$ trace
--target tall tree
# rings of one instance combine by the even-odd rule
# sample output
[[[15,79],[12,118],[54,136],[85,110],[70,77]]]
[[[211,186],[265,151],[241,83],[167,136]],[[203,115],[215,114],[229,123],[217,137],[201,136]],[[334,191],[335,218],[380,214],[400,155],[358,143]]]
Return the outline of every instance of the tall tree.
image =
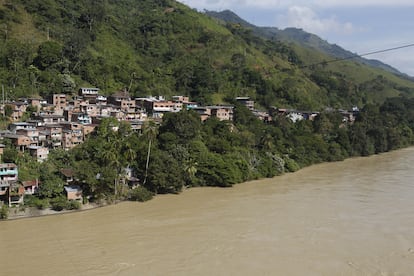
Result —
[[[150,160],[151,148],[153,140],[157,137],[158,133],[158,128],[157,124],[153,121],[147,121],[145,125],[144,126],[144,135],[148,141],[148,146],[146,163],[145,170],[145,175],[143,184],[145,185],[147,180],[149,163]]]

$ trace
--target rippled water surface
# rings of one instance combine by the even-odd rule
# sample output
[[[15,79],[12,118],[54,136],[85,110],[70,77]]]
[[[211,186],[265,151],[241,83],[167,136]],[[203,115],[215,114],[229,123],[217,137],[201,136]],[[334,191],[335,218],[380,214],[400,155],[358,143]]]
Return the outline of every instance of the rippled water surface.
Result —
[[[390,153],[366,158],[349,159],[343,162],[317,165],[280,177],[241,184],[229,189],[211,188],[199,188],[187,190],[180,195],[160,196],[147,203],[125,203],[84,212],[3,222],[0,223],[0,251],[1,275],[330,275],[414,275],[414,147]]]

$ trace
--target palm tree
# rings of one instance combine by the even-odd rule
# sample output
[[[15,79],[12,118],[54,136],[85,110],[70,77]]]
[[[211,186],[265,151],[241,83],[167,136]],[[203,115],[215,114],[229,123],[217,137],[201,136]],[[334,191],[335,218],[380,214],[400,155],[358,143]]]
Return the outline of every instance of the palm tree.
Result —
[[[118,174],[119,170],[118,170],[120,162],[119,163],[119,159],[117,156],[117,152],[115,146],[114,148],[114,144],[111,144],[109,148],[105,149],[102,153],[101,156],[104,161],[106,165],[110,166],[114,166],[116,169],[117,175],[114,180],[114,194],[116,197],[117,191],[117,182]]]
[[[148,174],[148,170],[150,158],[152,141],[155,139],[158,134],[158,128],[155,122],[153,121],[147,121],[147,122],[144,126],[144,134],[148,141],[148,147],[146,163],[145,171],[145,175],[143,184],[145,184],[147,179]]]
[[[273,137],[268,133],[266,133],[261,139],[262,148],[266,151],[272,151],[274,147],[273,141]]]
[[[127,142],[126,144],[125,142],[123,153],[123,157],[125,158],[127,165],[128,169],[132,163],[135,159],[137,155],[136,151],[133,148],[131,144]]]
[[[194,178],[197,172],[197,167],[198,163],[193,161],[194,160],[190,159],[186,162],[184,169],[186,173],[189,180],[191,186],[193,184]]]

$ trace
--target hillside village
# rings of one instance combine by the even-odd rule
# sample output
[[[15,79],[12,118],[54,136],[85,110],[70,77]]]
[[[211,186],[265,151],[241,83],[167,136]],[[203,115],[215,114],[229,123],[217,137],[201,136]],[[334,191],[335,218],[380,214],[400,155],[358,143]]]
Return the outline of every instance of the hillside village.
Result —
[[[83,143],[88,136],[100,123],[104,118],[113,117],[120,121],[125,121],[129,123],[133,131],[140,133],[145,121],[150,120],[160,123],[164,114],[168,112],[178,112],[184,109],[192,109],[200,115],[200,119],[204,121],[211,117],[215,117],[221,120],[233,121],[234,106],[228,105],[201,106],[195,102],[191,102],[188,96],[174,96],[169,101],[162,96],[154,97],[132,98],[127,91],[120,91],[108,97],[101,95],[98,88],[80,88],[77,95],[73,97],[63,94],[54,94],[47,99],[31,98],[5,103],[2,107],[1,112],[10,118],[11,122],[6,130],[0,131],[0,137],[3,142],[0,146],[0,155],[2,155],[6,139],[13,146],[21,152],[27,152],[39,162],[46,160],[50,150],[59,149],[69,150]],[[23,203],[24,194],[34,194],[39,185],[38,180],[28,181],[18,181],[18,166],[12,163],[0,163],[0,200],[10,205]],[[236,101],[246,106],[256,117],[265,122],[271,122],[272,116],[285,116],[294,122],[301,120],[313,120],[320,112],[309,112],[287,109],[274,109],[268,112],[255,110],[254,101],[247,97],[237,97]],[[67,199],[82,200],[82,191],[68,181],[65,190]],[[354,121],[354,112],[340,111],[344,117],[344,121]],[[71,172],[62,172],[62,177],[71,178]]]
[[[303,47],[275,37],[266,37],[238,23],[225,24],[173,1],[125,1],[121,3],[103,1],[91,5],[85,2],[45,1],[6,1],[0,8],[0,20],[5,29],[0,54],[0,82],[3,95],[0,104],[0,208],[20,205],[47,208],[60,199],[78,203],[131,199],[131,193],[142,188],[142,194],[179,193],[182,188],[204,186],[228,187],[234,184],[295,171],[308,165],[383,152],[414,144],[414,134],[412,110],[414,85],[411,79],[349,60],[328,63],[332,53],[322,53],[313,48]],[[354,124],[357,107],[348,110],[324,109],[328,106],[337,107],[365,106]],[[51,94],[46,98],[32,98],[40,93]],[[309,36],[301,31],[296,33],[301,38]],[[207,106],[196,101],[217,104]],[[122,86],[128,88],[111,94]],[[31,205],[33,197],[40,201]],[[134,95],[155,95],[138,98]],[[14,96],[4,95],[4,89]],[[307,110],[289,109],[293,107]]]

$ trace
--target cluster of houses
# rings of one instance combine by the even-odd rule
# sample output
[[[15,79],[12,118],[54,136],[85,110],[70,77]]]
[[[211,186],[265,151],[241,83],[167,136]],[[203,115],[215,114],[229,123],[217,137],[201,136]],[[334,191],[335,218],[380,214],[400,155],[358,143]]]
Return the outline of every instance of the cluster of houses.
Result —
[[[65,94],[53,94],[47,99],[29,98],[2,104],[0,110],[4,115],[7,109],[12,113],[7,115],[12,119],[7,130],[0,131],[0,140],[8,139],[15,148],[22,152],[27,152],[41,162],[48,158],[49,150],[60,148],[68,150],[84,142],[86,138],[100,123],[104,118],[113,117],[120,121],[126,121],[130,123],[132,130],[139,132],[146,120],[160,121],[165,113],[172,112],[178,112],[184,109],[192,109],[199,113],[202,121],[206,120],[211,117],[216,117],[220,120],[233,120],[233,106],[224,105],[206,106],[199,106],[196,102],[189,102],[189,97],[181,96],[175,96],[168,100],[161,96],[156,97],[132,98],[127,91],[120,91],[108,97],[99,94],[99,88],[80,88],[78,95],[71,97]],[[10,205],[21,204],[25,195],[35,193],[39,186],[38,181],[19,181],[17,165],[10,163],[0,163],[0,202],[5,202]],[[70,177],[68,172],[62,171],[63,176],[68,180],[64,190],[69,200],[82,200],[82,192],[79,187],[72,185],[69,181]],[[0,144],[0,158],[3,154],[5,144]]]
[[[39,180],[19,181],[18,176],[18,166],[13,163],[2,163],[0,166],[0,202],[6,203],[10,206],[23,204],[25,194],[26,195],[32,195],[36,193],[39,187]],[[67,180],[64,190],[65,195],[68,200],[76,200],[82,202],[82,191],[80,187],[75,185],[71,185]],[[63,176],[65,172],[62,169]]]
[[[70,98],[65,94],[54,94],[47,99],[37,99],[31,98],[9,103],[2,105],[3,113],[6,105],[12,112],[10,116],[11,122],[7,130],[0,131],[0,139],[9,139],[14,146],[21,151],[28,152],[40,162],[46,159],[50,149],[62,148],[68,150],[82,143],[89,133],[93,132],[103,118],[113,117],[120,121],[128,121],[134,131],[140,131],[144,122],[149,119],[156,120],[161,120],[164,114],[168,112],[178,112],[183,109],[192,109],[198,112],[203,121],[211,117],[216,117],[222,120],[233,120],[233,107],[224,105],[210,106],[200,106],[196,103],[190,102],[188,97],[182,96],[175,96],[168,100],[161,96],[156,97],[132,98],[127,91],[120,91],[108,97],[99,94],[99,88],[80,88],[79,95]],[[29,110],[31,111],[30,119],[21,122]]]
[[[30,98],[6,103],[2,105],[0,110],[4,115],[7,105],[10,115],[11,122],[7,130],[0,131],[0,140],[9,139],[12,145],[20,151],[27,152],[41,162],[47,159],[50,150],[60,148],[68,150],[84,142],[86,138],[100,123],[104,118],[113,117],[120,121],[125,121],[129,122],[133,131],[141,131],[143,125],[146,120],[153,120],[160,121],[165,113],[172,112],[178,112],[184,109],[191,109],[199,113],[202,122],[213,116],[221,120],[233,121],[234,107],[229,105],[202,106],[189,100],[187,96],[174,96],[169,101],[161,96],[156,97],[132,98],[127,91],[120,91],[108,97],[100,94],[98,88],[80,88],[76,96],[71,96],[64,94],[53,94],[48,99]],[[33,194],[38,186],[37,181],[19,182],[16,164],[0,164],[0,201],[6,201],[10,204],[20,204],[24,194]],[[271,122],[272,116],[286,116],[294,122],[301,120],[313,120],[319,113],[285,109],[273,109],[270,113],[256,110],[253,101],[248,97],[237,97],[236,100],[247,107],[255,116],[266,122]],[[69,199],[80,199],[82,194],[78,188],[68,185],[65,189]],[[353,121],[353,113],[344,113],[344,120]],[[0,158],[5,145],[0,144]],[[30,110],[29,119],[22,120],[27,116]]]

